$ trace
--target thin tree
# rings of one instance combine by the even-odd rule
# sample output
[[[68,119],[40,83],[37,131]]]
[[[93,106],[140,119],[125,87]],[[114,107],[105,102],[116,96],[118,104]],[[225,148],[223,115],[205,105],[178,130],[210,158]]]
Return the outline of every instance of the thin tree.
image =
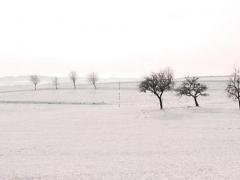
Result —
[[[31,75],[30,78],[31,83],[32,82],[34,86],[34,90],[36,91],[37,90],[37,86],[40,82],[40,79],[38,75]]]
[[[165,70],[164,70],[158,73],[153,73],[149,76],[145,77],[143,81],[140,83],[139,88],[140,92],[146,92],[148,91],[152,93],[158,98],[160,105],[160,109],[163,109],[163,102],[162,97],[164,93],[165,92],[173,89],[174,85],[173,72],[169,69]]]
[[[98,77],[96,73],[94,72],[93,72],[89,74],[87,78],[89,83],[92,84],[95,89],[97,89],[96,82],[97,84],[98,78]]]
[[[229,97],[234,99],[238,101],[239,109],[240,111],[240,69],[235,68],[232,77],[229,79],[228,84],[226,89],[226,93],[227,92]]]
[[[71,81],[72,81],[74,89],[76,89],[77,73],[75,71],[71,71],[73,72],[70,72],[69,76]]]
[[[54,85],[56,90],[58,90],[59,81],[58,77],[54,77],[53,81],[53,85]]]
[[[195,106],[199,107],[199,102],[198,104],[197,98],[200,96],[207,96],[208,94],[204,92],[208,89],[206,85],[199,82],[199,78],[197,77],[186,77],[185,79],[180,86],[176,89],[175,89],[178,95],[183,96],[183,95],[188,96],[193,98],[195,103]]]

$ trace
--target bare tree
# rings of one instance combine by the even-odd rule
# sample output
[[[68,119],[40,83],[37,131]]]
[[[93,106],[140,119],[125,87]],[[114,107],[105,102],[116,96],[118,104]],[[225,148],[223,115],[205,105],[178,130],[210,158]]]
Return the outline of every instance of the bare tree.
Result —
[[[240,69],[235,68],[232,77],[229,79],[228,84],[226,89],[226,93],[227,92],[229,97],[235,99],[233,100],[237,100],[239,105],[239,111],[240,109]]]
[[[178,95],[182,96],[183,95],[193,97],[194,101],[196,106],[199,107],[199,102],[198,104],[197,98],[200,96],[207,96],[208,94],[204,92],[208,89],[206,85],[199,83],[199,78],[197,77],[186,77],[185,79],[180,86],[180,87],[177,88],[176,91],[178,94]]]
[[[69,76],[71,81],[72,81],[74,88],[75,90],[76,88],[77,74],[75,71],[71,71],[73,72],[70,72]]]
[[[58,77],[54,77],[53,82],[53,86],[54,84],[56,91],[58,89],[59,81]]]
[[[31,83],[32,82],[34,86],[34,89],[36,92],[37,86],[40,82],[40,79],[38,75],[31,75],[30,78]]]
[[[94,72],[93,72],[89,74],[87,78],[89,82],[89,83],[93,85],[95,89],[97,89],[96,82],[97,84],[98,78],[98,77],[96,73]]]
[[[160,109],[163,109],[163,105],[162,96],[165,91],[168,91],[173,89],[174,83],[173,76],[173,72],[169,69],[157,73],[153,73],[149,76],[144,78],[144,79],[140,84],[139,86],[140,92],[144,92],[148,91],[154,94],[158,98],[160,105]]]

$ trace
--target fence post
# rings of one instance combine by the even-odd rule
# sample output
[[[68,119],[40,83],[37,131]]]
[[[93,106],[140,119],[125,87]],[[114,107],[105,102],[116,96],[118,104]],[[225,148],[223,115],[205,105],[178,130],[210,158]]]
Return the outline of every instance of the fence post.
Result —
[[[119,100],[118,106],[120,109],[121,105],[121,84],[119,80],[118,87],[119,92],[118,95],[118,102]]]

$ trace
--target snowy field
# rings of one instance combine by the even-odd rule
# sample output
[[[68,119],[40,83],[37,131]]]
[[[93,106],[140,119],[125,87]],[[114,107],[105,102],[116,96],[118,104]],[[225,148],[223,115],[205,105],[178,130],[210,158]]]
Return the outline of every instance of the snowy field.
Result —
[[[20,86],[1,87],[0,100],[0,180],[104,180],[206,180],[240,180],[240,113],[236,103],[226,97],[224,90],[226,81],[208,81],[210,96],[199,98],[200,108],[193,107],[194,103],[191,98],[180,98],[171,92],[164,95],[164,111],[160,111],[158,101],[152,94],[139,93],[135,84],[126,83],[122,85],[121,96],[121,108],[118,107],[118,95],[117,84],[112,88],[107,88],[103,86],[96,91],[87,87],[75,90],[67,89],[61,89],[57,91],[52,89],[43,89],[35,92],[30,90],[32,88]],[[55,101],[57,104],[47,104]],[[23,104],[15,102],[28,102]]]

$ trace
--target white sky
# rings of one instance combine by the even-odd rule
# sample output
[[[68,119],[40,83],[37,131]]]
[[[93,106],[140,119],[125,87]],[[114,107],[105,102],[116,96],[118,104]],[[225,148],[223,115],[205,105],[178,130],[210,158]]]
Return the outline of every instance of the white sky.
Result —
[[[66,76],[71,70],[75,70],[82,76],[92,71],[97,71],[100,77],[140,77],[153,71],[169,66],[174,70],[177,77],[188,75],[223,75],[231,73],[233,66],[240,66],[240,0],[144,0],[121,0],[117,1],[111,0],[38,0],[0,0],[0,76],[11,75],[26,75],[34,73],[45,75],[53,75]]]

